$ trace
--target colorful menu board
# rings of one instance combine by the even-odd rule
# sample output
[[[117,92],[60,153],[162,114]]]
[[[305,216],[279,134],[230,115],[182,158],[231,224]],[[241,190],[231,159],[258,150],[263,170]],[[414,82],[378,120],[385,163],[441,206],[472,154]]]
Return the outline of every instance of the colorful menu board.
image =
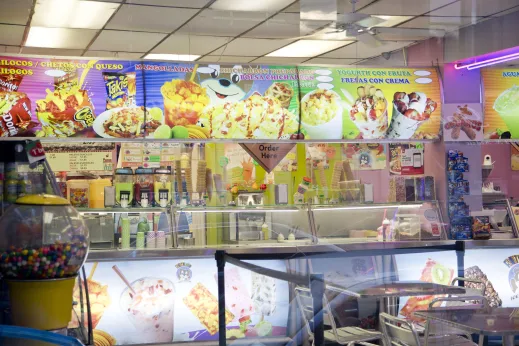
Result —
[[[360,69],[249,65],[228,65],[143,61],[71,60],[40,58],[0,57],[0,137],[16,136],[23,137],[140,138],[162,139],[319,139],[438,138],[440,131],[441,97],[438,75],[436,69]]]
[[[300,67],[299,74],[301,93],[301,122],[302,132],[313,139],[381,139],[385,138],[398,139],[435,139],[439,137],[440,131],[442,97],[437,69],[424,69],[396,68],[392,69],[372,68],[340,68]]]
[[[86,271],[90,273],[88,280],[94,334],[96,338],[106,340],[105,345],[153,344],[177,342],[202,341],[218,341],[218,294],[216,262],[211,258],[199,258],[197,259],[145,261],[102,262],[95,265],[91,263],[85,263]],[[234,339],[274,336],[286,336],[288,319],[289,301],[288,283],[261,275],[227,264],[225,270],[226,292],[226,311],[227,337]],[[258,261],[254,263],[267,268],[285,272],[286,268],[283,261]],[[116,273],[113,268],[114,266],[130,281],[133,293]],[[79,286],[75,286],[74,300],[79,301]],[[70,326],[78,326],[78,320],[74,317]],[[75,309],[79,315],[80,311],[79,304]]]
[[[515,139],[519,138],[519,69],[510,68],[506,69],[481,69],[484,94],[484,137],[487,139]]]

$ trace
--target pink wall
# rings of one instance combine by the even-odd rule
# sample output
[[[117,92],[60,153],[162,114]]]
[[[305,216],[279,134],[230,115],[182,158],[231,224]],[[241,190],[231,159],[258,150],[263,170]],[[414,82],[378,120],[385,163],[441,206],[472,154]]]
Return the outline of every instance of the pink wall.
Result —
[[[418,66],[422,67],[427,66],[438,65],[442,66],[444,61],[443,59],[444,53],[443,39],[436,38],[432,38],[427,40],[419,42],[418,44],[412,46],[407,49],[407,60],[408,66]]]
[[[485,182],[493,182],[495,185],[500,186],[502,191],[509,197],[519,198],[519,171],[511,171],[511,145],[507,143],[487,143],[482,145],[481,154],[482,163],[485,155],[489,154],[495,162],[494,167]]]
[[[446,196],[446,188],[445,183],[446,179],[445,174],[445,146],[443,142],[436,143],[426,143],[425,148],[425,157],[424,161],[425,167],[425,175],[429,175],[435,177],[437,200],[445,202]],[[389,189],[389,180],[390,176],[389,167],[389,162],[387,162],[387,166],[385,170],[363,171],[353,171],[355,178],[361,180],[362,183],[370,183],[374,185],[374,203],[385,203],[387,200]],[[386,146],[386,154],[387,152],[387,144]]]

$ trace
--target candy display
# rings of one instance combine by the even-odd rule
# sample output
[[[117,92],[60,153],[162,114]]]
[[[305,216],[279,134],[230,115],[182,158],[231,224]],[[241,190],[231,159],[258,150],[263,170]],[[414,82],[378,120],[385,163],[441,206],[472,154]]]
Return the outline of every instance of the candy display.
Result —
[[[473,239],[473,227],[480,231],[480,224],[473,226],[473,222],[470,216],[470,211],[468,206],[465,202],[463,196],[470,194],[470,185],[469,181],[464,179],[463,173],[469,171],[468,159],[464,157],[463,152],[456,150],[449,150],[447,157],[448,161],[447,167],[448,171],[447,177],[448,193],[448,207],[451,227],[450,232],[453,239],[460,240]],[[491,235],[489,228],[487,233],[482,230],[480,234],[483,237]]]
[[[69,205],[68,201],[60,197],[48,195],[27,195],[18,199],[9,212],[5,213],[0,220],[0,229],[4,230],[0,242],[0,269],[6,277],[20,279],[41,279],[71,277],[75,276],[86,258],[88,247],[88,231],[78,213]]]

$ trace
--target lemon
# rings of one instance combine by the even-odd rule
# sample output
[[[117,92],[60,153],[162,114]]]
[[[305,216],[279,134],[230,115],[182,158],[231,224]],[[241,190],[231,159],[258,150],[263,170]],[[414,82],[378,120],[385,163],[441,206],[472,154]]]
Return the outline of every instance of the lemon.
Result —
[[[154,138],[157,139],[170,139],[171,137],[171,128],[167,125],[161,125],[155,130],[154,134]]]
[[[152,119],[158,121],[162,121],[163,117],[163,113],[161,109],[157,107],[154,107],[149,110],[149,113]]]

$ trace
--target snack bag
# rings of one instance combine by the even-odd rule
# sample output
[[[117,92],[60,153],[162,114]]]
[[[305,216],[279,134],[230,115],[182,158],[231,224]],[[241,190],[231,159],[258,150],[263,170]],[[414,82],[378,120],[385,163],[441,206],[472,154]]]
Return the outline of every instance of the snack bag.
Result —
[[[473,217],[473,222],[472,227],[473,239],[490,239],[491,237],[491,231],[490,218],[487,216],[477,216]]]
[[[0,73],[0,93],[1,91],[10,92],[15,92],[18,90],[19,86],[20,85],[23,78],[23,74],[8,74]],[[10,67],[2,65],[0,65],[0,71],[9,71]]]
[[[129,106],[130,104],[130,91],[129,84],[131,79],[132,83],[132,91],[134,90],[135,82],[135,73],[123,73],[108,72],[104,72],[103,76],[107,93],[106,104],[106,108],[107,110],[115,108]],[[129,79],[130,74],[133,76]]]
[[[17,92],[6,92],[0,91],[0,137],[9,137],[27,135],[28,130],[32,129],[38,125],[38,123],[32,120],[31,103],[29,99],[25,93]]]

